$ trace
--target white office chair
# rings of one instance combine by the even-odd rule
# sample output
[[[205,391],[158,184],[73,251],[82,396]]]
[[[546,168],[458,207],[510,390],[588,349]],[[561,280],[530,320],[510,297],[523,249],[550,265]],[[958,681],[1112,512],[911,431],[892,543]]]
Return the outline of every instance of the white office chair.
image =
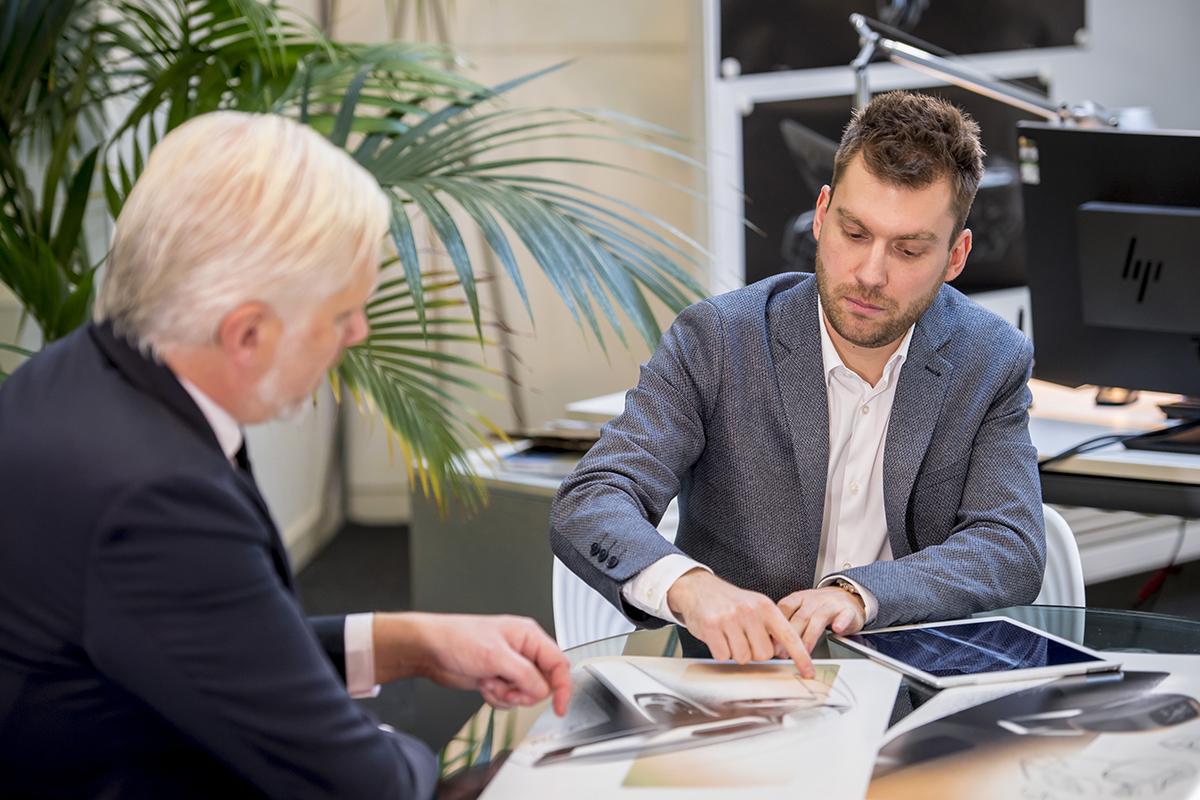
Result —
[[[1068,523],[1055,509],[1043,504],[1046,539],[1046,557],[1045,572],[1041,590],[1034,602],[1035,605],[1058,605],[1082,607],[1086,606],[1083,574],[1077,541]]]
[[[619,635],[634,630],[634,626],[610,603],[578,577],[559,560],[555,557],[552,575],[552,596],[555,637],[560,647],[564,649],[600,639]],[[677,531],[679,518],[677,501],[672,499],[657,529],[664,537],[673,542]]]

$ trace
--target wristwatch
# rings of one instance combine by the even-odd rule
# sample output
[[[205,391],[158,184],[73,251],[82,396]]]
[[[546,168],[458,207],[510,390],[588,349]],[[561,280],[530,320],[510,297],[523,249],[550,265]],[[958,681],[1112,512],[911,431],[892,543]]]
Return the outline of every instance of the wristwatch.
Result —
[[[864,611],[866,607],[864,599],[859,589],[850,581],[844,578],[834,578],[829,585],[843,590],[849,593],[855,597],[863,607]]]

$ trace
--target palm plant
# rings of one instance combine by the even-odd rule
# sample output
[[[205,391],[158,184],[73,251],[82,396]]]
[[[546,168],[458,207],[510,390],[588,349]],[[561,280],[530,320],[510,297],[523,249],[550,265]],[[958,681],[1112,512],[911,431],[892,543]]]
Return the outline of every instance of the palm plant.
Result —
[[[648,296],[677,311],[701,293],[685,265],[699,263],[700,247],[663,221],[603,194],[549,176],[545,168],[567,163],[622,169],[586,158],[512,156],[512,147],[543,139],[586,138],[653,150],[671,158],[689,160],[654,140],[668,132],[623,117],[571,109],[517,109],[502,104],[502,94],[558,66],[489,89],[445,68],[445,50],[416,44],[351,45],[330,40],[312,26],[258,0],[4,0],[0,20],[0,280],[13,291],[47,342],[62,336],[86,320],[104,247],[91,246],[85,220],[100,201],[114,220],[157,141],[171,129],[201,112],[229,109],[290,115],[322,132],[372,173],[391,198],[390,236],[396,253],[368,310],[371,337],[349,352],[331,376],[336,390],[347,390],[380,413],[427,492],[442,500],[449,491],[473,504],[482,497],[464,456],[493,426],[461,402],[447,385],[481,389],[472,374],[484,365],[442,351],[443,342],[488,342],[464,227],[478,230],[533,317],[514,247],[514,238],[544,271],[577,322],[604,346],[602,321],[626,343],[622,314],[645,342],[654,345],[659,334]],[[432,229],[454,270],[430,270],[422,262],[413,223],[419,218]]]

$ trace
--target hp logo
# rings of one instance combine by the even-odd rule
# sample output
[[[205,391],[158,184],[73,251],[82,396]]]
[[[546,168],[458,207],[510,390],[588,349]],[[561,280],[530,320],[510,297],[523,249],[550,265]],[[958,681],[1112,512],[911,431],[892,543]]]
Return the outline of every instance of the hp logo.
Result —
[[[1157,283],[1161,277],[1163,266],[1163,261],[1157,261],[1134,259],[1137,237],[1133,235],[1130,239],[1121,279],[1140,282],[1137,298],[1139,304],[1143,302],[1147,291],[1148,284],[1152,281]]]

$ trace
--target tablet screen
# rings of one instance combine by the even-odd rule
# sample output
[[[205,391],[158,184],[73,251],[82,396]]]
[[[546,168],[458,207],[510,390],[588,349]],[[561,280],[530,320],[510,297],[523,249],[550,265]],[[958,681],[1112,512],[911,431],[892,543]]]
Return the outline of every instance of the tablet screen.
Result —
[[[1073,664],[1102,663],[1102,659],[1021,627],[998,619],[933,627],[862,634],[844,637],[849,640],[937,677],[946,677]]]

